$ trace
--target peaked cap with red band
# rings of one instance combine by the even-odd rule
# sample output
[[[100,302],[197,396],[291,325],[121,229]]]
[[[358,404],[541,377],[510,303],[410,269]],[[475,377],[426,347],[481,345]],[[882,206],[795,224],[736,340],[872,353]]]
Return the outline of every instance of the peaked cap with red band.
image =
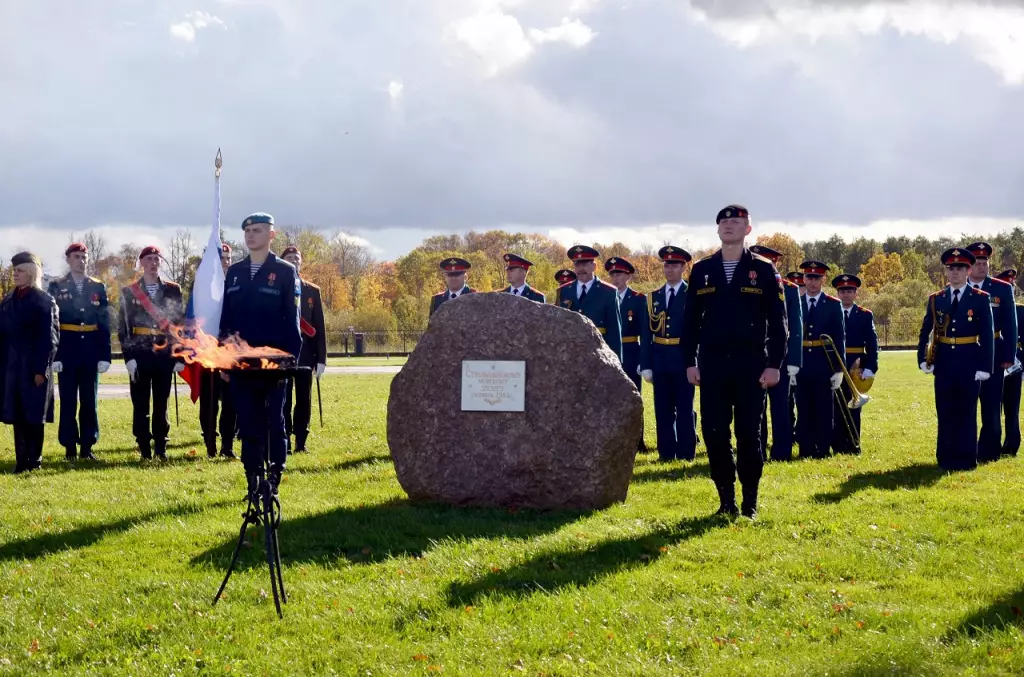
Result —
[[[591,247],[583,245],[577,245],[567,250],[567,257],[574,262],[587,261],[592,261],[598,259],[600,256],[599,252],[595,249]]]
[[[808,260],[801,263],[799,267],[802,271],[804,275],[815,275],[824,276],[828,271],[828,266],[823,262],[816,260]]]
[[[786,279],[795,284],[801,287],[805,286],[804,285],[803,273],[799,271],[792,271],[786,274]]]
[[[676,263],[686,263],[692,260],[692,256],[684,249],[670,245],[660,248],[658,253],[659,257],[663,262]]]
[[[973,265],[976,261],[975,255],[967,249],[963,248],[953,248],[945,251],[941,256],[941,263],[946,266],[955,265],[959,265],[968,266]]]
[[[996,278],[1008,283],[1013,284],[1017,277],[1018,272],[1014,267],[1009,269],[1005,270],[994,276]]]
[[[749,218],[749,211],[743,206],[734,204],[726,207],[719,211],[716,219],[716,223],[720,223],[722,220],[730,218]]]
[[[976,242],[967,246],[967,250],[973,254],[976,260],[982,260],[989,259],[993,253],[993,249],[991,245],[985,242]]]
[[[515,268],[521,268],[528,271],[533,264],[532,262],[518,255],[510,253],[505,253],[503,258],[506,263],[506,269]]]
[[[832,286],[838,290],[845,289],[857,289],[862,285],[862,281],[856,275],[848,274],[842,274],[832,280]]]
[[[783,257],[782,253],[770,247],[762,245],[753,245],[749,247],[750,252],[764,257],[776,263]]]
[[[462,273],[468,271],[471,267],[470,261],[457,257],[451,257],[440,262],[440,269],[447,273]]]
[[[635,267],[626,259],[619,257],[612,257],[605,262],[604,266],[606,271],[610,273],[621,272],[629,274],[635,274]]]
[[[560,284],[564,284],[575,281],[577,280],[577,276],[574,271],[567,269],[559,269],[554,275],[554,279]]]

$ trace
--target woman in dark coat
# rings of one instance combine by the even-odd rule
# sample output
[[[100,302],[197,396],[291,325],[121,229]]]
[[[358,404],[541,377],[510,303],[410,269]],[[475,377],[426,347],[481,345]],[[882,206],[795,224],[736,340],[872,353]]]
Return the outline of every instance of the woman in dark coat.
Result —
[[[41,288],[42,268],[39,258],[28,252],[21,252],[12,258],[15,289],[0,302],[0,373],[2,380],[0,391],[0,421],[14,426],[16,463],[15,474],[40,468],[44,435],[44,423],[53,421],[53,387],[52,364],[59,342],[59,315],[55,300]]]

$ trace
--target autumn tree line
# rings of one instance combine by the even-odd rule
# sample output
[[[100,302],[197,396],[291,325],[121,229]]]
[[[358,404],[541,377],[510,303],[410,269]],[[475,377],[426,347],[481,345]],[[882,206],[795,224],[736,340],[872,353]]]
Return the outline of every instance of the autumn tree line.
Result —
[[[559,268],[569,267],[565,245],[542,235],[495,230],[428,237],[411,252],[393,261],[377,261],[363,242],[343,231],[330,232],[310,227],[282,227],[274,242],[275,252],[295,243],[303,253],[302,277],[321,287],[330,334],[336,335],[353,327],[358,331],[421,330],[427,325],[430,297],[444,287],[438,264],[444,257],[461,256],[472,263],[468,284],[483,292],[506,287],[504,254],[512,251],[534,262],[528,282],[551,298],[557,286],[552,276]],[[873,310],[878,324],[900,326],[910,335],[920,323],[927,295],[945,284],[939,256],[945,249],[982,240],[994,245],[993,271],[1024,265],[1024,227],[992,236],[963,234],[960,238],[931,238],[893,235],[882,241],[862,237],[847,242],[837,234],[822,240],[799,242],[784,233],[761,235],[756,241],[782,252],[781,273],[792,271],[805,259],[818,259],[830,265],[830,278],[844,272],[857,274],[864,282],[859,302]],[[113,312],[118,308],[120,289],[138,278],[137,260],[142,244],[125,244],[115,251],[108,247],[101,232],[91,231],[68,239],[84,241],[90,249],[89,274],[106,282]],[[647,293],[662,284],[661,265],[655,245],[636,249],[619,243],[587,243],[599,250],[604,260],[615,255],[628,258],[637,269],[632,287]],[[189,290],[204,247],[188,230],[178,230],[165,250],[164,275]],[[9,266],[0,268],[0,288],[5,293],[12,288]],[[246,255],[244,242],[227,239],[237,261]],[[64,271],[63,262],[45,262],[49,271]],[[696,260],[711,253],[713,249],[691,251]]]

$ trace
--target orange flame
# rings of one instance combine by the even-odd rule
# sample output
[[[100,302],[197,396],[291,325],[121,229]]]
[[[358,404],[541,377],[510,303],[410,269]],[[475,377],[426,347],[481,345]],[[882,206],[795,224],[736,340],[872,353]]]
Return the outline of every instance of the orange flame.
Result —
[[[252,347],[236,335],[228,337],[221,345],[216,337],[205,333],[198,324],[188,328],[177,325],[170,325],[167,330],[172,339],[171,353],[173,357],[183,359],[186,364],[198,364],[202,367],[213,370],[229,370],[249,367],[243,360],[259,358],[261,369],[276,369],[280,367],[267,357],[291,357],[290,353],[270,347]]]

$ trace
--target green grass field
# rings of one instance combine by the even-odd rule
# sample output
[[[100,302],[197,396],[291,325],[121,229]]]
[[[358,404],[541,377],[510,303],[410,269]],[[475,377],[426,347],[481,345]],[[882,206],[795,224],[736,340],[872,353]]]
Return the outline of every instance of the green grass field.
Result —
[[[283,622],[275,615],[259,532],[255,532],[222,602],[210,608],[239,531],[244,485],[240,464],[204,458],[193,405],[182,402],[183,426],[173,431],[171,463],[141,465],[133,449],[127,400],[102,401],[100,463],[70,469],[49,427],[44,470],[15,478],[9,426],[0,435],[0,675],[619,675],[1018,675],[1024,673],[1024,525],[1024,459],[1004,460],[969,473],[945,474],[935,469],[932,381],[915,370],[912,354],[885,354],[865,417],[865,455],[766,467],[759,521],[711,519],[717,503],[702,448],[695,463],[658,465],[654,454],[639,456],[627,502],[604,511],[580,514],[468,510],[408,505],[395,479],[386,444],[385,411],[390,375],[346,375],[324,379],[326,429],[315,428],[311,454],[292,457],[281,491],[284,513],[280,542],[289,597]],[[646,389],[648,442],[655,441],[650,391]]]

